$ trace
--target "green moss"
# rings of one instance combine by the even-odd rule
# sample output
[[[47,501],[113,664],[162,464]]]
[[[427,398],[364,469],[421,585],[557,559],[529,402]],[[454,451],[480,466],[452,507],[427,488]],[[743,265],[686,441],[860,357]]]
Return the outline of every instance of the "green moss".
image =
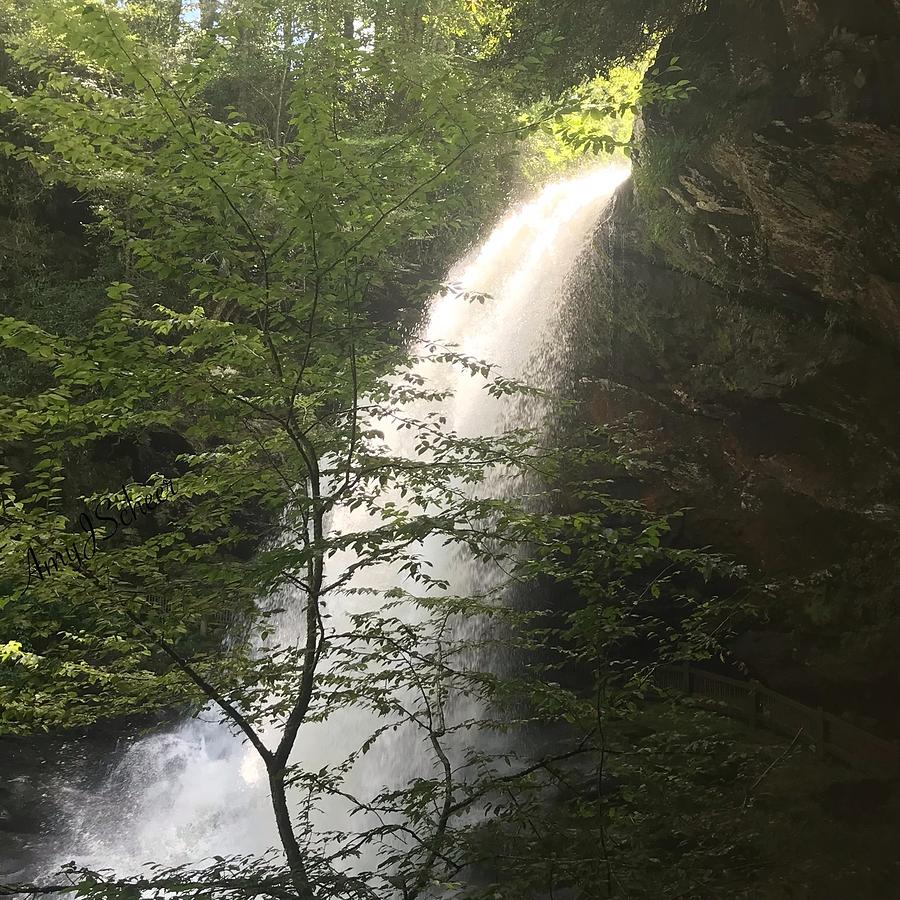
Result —
[[[683,209],[666,193],[666,189],[678,185],[678,176],[696,149],[696,141],[677,134],[654,134],[652,138],[644,141],[641,147],[639,160],[635,166],[633,174],[636,208],[641,225],[639,235],[645,252],[661,251],[672,266],[698,275],[697,267],[685,251],[686,231],[690,228],[689,213]]]
[[[635,174],[636,193],[639,201],[646,201],[663,190],[666,186],[677,182],[678,175],[699,148],[697,139],[683,134],[673,133],[668,134],[655,133],[642,143],[640,153],[640,164],[636,167]]]
[[[718,287],[743,286],[744,278],[738,270],[699,251],[700,239],[696,229],[706,227],[705,222],[699,221],[667,194],[666,188],[680,189],[678,175],[691,152],[692,142],[673,141],[659,153],[642,154],[641,166],[634,169],[636,208],[640,225],[636,234],[640,250],[649,255],[662,254],[669,266],[698,277]],[[649,157],[649,164],[645,163],[645,157]]]

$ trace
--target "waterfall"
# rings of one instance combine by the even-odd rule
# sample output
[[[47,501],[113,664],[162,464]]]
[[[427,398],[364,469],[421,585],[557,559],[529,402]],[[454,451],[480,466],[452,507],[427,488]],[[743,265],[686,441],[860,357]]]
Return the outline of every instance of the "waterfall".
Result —
[[[264,771],[254,751],[222,725],[209,709],[172,729],[136,740],[120,754],[99,787],[62,782],[55,787],[65,811],[65,834],[55,836],[53,853],[47,853],[41,867],[44,872],[70,860],[95,869],[111,869],[120,875],[135,874],[147,860],[171,867],[214,855],[257,854],[278,845]],[[607,166],[545,187],[536,198],[511,210],[483,243],[455,265],[448,279],[462,291],[487,293],[491,298],[483,304],[467,301],[456,290],[434,298],[422,336],[425,341],[456,344],[460,352],[498,364],[506,376],[528,379],[535,371],[547,379],[547,356],[559,358],[557,323],[562,307],[566,277],[609,198],[628,173],[623,166]],[[454,395],[441,406],[451,427],[463,435],[491,434],[501,429],[510,401],[489,397],[474,378],[426,363],[422,373],[435,387],[453,387]],[[302,732],[294,756],[308,765],[324,765],[334,744],[366,736],[371,720],[342,714]],[[415,771],[415,759],[383,751],[366,758],[366,771],[354,777],[375,786],[403,782]],[[396,455],[413,457],[414,435],[385,424],[385,440]],[[277,621],[279,645],[296,641],[302,627],[296,613],[284,612]],[[330,523],[330,528],[361,530],[358,514],[339,510]],[[433,560],[458,585],[465,576],[458,561],[450,558]],[[368,584],[377,577],[388,587],[393,576],[387,570],[366,576]],[[333,617],[346,617],[349,609],[331,608]]]

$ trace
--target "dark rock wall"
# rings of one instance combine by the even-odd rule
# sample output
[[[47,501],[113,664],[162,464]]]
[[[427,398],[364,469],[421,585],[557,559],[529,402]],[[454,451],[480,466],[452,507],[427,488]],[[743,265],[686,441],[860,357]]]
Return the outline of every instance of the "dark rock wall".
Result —
[[[658,507],[690,506],[682,539],[730,550],[758,574],[754,590],[764,614],[759,626],[739,637],[734,650],[755,675],[782,691],[900,730],[896,693],[900,680],[900,129],[900,2],[889,0],[726,0],[695,17],[664,41],[658,55],[663,64],[678,55],[684,76],[698,88],[687,102],[645,109],[639,125],[634,175],[598,232],[574,291],[575,378],[588,381],[588,408],[594,422],[627,424],[635,443],[646,448],[663,469],[645,480],[644,495]]]

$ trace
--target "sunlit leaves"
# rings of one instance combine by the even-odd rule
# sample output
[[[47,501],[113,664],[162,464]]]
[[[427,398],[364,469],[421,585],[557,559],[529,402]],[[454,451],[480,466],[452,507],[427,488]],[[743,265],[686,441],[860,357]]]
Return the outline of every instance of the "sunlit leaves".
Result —
[[[5,149],[49,179],[74,187],[93,205],[98,229],[121,255],[123,271],[110,280],[102,312],[73,337],[12,317],[0,319],[0,344],[47,368],[48,384],[0,406],[4,446],[16,460],[0,469],[3,493],[1,730],[12,733],[90,725],[99,719],[176,705],[195,710],[205,703],[250,741],[259,732],[294,745],[286,723],[316,724],[347,710],[374,712],[378,722],[329,767],[289,764],[289,754],[266,774],[307,798],[295,817],[318,897],[393,897],[405,878],[409,897],[455,876],[454,855],[470,861],[482,836],[520,835],[524,820],[560,777],[503,745],[496,754],[472,739],[551,721],[579,730],[579,752],[603,763],[593,691],[618,691],[622,708],[636,701],[656,660],[687,657],[715,648],[731,613],[701,594],[699,581],[732,574],[726,561],[673,548],[669,518],[610,495],[598,470],[617,471],[626,455],[603,435],[554,436],[552,445],[523,427],[477,437],[457,433],[440,408],[460,375],[483,389],[485,401],[501,397],[548,405],[559,401],[448,345],[406,343],[371,303],[413,253],[450,221],[470,239],[478,205],[460,164],[516,129],[466,54],[491,8],[479,5],[474,27],[463,3],[423,17],[412,7],[369,38],[347,38],[317,5],[292,34],[279,5],[261,5],[257,31],[239,8],[190,53],[167,55],[135,25],[145,20],[127,5],[57,1],[42,9],[14,52],[41,80],[6,102],[30,142]],[[66,478],[87,446],[101,454],[157,436],[177,446],[143,480],[177,480],[177,495],[140,521],[122,518],[131,501],[120,483],[72,487]],[[83,894],[134,896],[138,890],[216,894],[281,891],[285,870],[279,861],[253,859],[117,882],[84,872]],[[344,777],[352,762],[410,734],[425,748],[422,773],[402,786],[375,785],[368,801],[348,796]],[[595,94],[585,112],[559,111],[565,140],[609,143],[598,126],[631,115],[633,99]],[[29,570],[30,547],[48,559],[84,535],[82,515],[111,516],[122,524],[87,563]],[[310,809],[337,797],[385,822],[334,835],[310,826]],[[491,572],[485,584],[453,585],[426,551],[434,544],[463,557],[472,573]],[[236,72],[272,106],[264,117],[244,95],[217,109],[210,87]],[[543,609],[520,607],[510,599],[543,590],[575,601]],[[284,641],[272,622],[280,611],[303,622],[298,640]],[[370,878],[344,865],[366,851],[377,861]],[[223,618],[239,623],[225,645],[206,626]],[[483,663],[501,650],[521,666],[504,673]],[[267,62],[258,80],[239,67],[244,53]],[[565,666],[575,666],[585,690],[562,687]],[[334,608],[349,598],[366,601],[342,618]],[[521,69],[536,68],[553,37]],[[584,807],[591,828],[606,813]],[[473,704],[453,721],[452,702]],[[457,302],[491,302],[474,291]]]

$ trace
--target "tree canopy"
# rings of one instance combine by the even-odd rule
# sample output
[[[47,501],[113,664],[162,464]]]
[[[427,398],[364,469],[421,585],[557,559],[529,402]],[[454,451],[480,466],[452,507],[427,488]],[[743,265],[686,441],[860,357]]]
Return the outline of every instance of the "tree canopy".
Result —
[[[3,595],[0,613],[0,727],[10,735],[64,729],[165,707],[210,708],[255,750],[263,765],[280,843],[276,856],[218,859],[175,870],[152,869],[121,878],[73,869],[71,880],[26,888],[114,896],[191,892],[194,896],[421,897],[441,890],[468,897],[519,897],[524,884],[569,887],[580,896],[614,895],[625,876],[635,896],[653,896],[653,882],[619,870],[611,834],[630,846],[629,868],[658,851],[640,845],[626,821],[634,794],[607,801],[609,745],[604,727],[632,716],[658,662],[714,654],[734,612],[705,585],[736,571],[717,555],[678,549],[669,539],[669,519],[612,494],[598,472],[616,472],[628,459],[608,435],[590,433],[550,442],[522,427],[477,437],[455,433],[439,409],[448,392],[421,374],[447,367],[470,374],[492,396],[535,398],[534,389],[442,343],[416,341],[416,327],[445,257],[466,245],[503,199],[512,143],[542,125],[515,98],[535,64],[527,58],[498,65],[508,27],[530,9],[460,3],[286,4],[107,3],[57,0],[38,6],[7,5],[6,83],[0,95],[7,164],[49,190],[67,190],[83,205],[79,226],[105,262],[86,277],[82,321],[52,322],[23,301],[0,319],[3,352],[27,363],[27,385],[2,403]],[[348,768],[394,728],[406,729],[423,748],[421,777],[355,797],[345,787]],[[333,767],[311,769],[296,752],[299,734],[345,710],[367,711],[378,724]],[[427,545],[453,547],[496,577],[459,587],[428,567]],[[567,737],[561,750],[522,753],[506,742],[498,752],[470,735],[520,732],[549,723]],[[108,482],[110,449],[155,442],[166,449],[140,458],[141,478]],[[365,823],[354,830],[324,829],[314,811],[325,798],[344,802]],[[545,593],[550,585],[578,599],[569,609],[508,602],[512,591]],[[299,641],[279,642],[267,596],[302,619]],[[523,664],[511,675],[486,663],[499,643]],[[570,808],[548,801],[574,777],[586,785]],[[240,626],[230,642],[203,626],[225,613]],[[413,455],[400,454],[385,425],[415,435]],[[386,566],[405,581],[385,589],[371,574]],[[331,611],[338,596],[363,598],[348,616]],[[554,827],[572,843],[547,849],[544,835]],[[490,491],[498,473],[521,492]],[[644,31],[627,46],[644,51],[651,38]],[[662,9],[652,8],[651,28],[666,24]]]

